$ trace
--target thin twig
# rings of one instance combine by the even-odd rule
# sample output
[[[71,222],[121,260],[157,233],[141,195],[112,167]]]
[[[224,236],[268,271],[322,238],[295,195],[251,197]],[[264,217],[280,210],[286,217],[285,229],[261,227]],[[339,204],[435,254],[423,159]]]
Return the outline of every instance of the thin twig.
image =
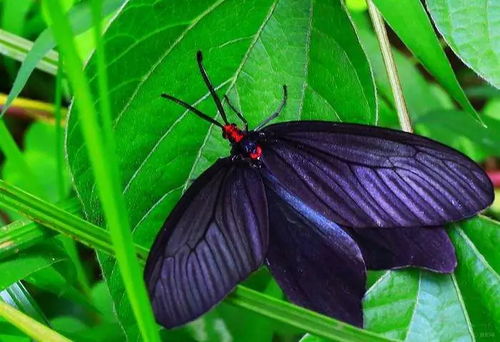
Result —
[[[367,0],[368,7],[370,16],[378,39],[387,73],[389,79],[395,102],[396,109],[402,130],[408,132],[413,132],[411,121],[407,109],[397,71],[397,68],[392,55],[391,48],[384,22],[384,21],[378,10],[371,0]]]

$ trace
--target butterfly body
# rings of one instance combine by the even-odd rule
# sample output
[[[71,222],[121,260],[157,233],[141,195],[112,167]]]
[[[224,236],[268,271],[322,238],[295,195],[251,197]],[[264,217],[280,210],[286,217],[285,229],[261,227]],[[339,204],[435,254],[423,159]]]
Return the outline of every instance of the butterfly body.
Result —
[[[260,167],[261,165],[259,160],[263,151],[259,141],[264,138],[264,134],[260,132],[254,131],[242,130],[237,127],[236,124],[227,124],[222,127],[223,137],[229,141],[231,145],[231,155],[234,160],[243,160],[248,162],[253,167]]]

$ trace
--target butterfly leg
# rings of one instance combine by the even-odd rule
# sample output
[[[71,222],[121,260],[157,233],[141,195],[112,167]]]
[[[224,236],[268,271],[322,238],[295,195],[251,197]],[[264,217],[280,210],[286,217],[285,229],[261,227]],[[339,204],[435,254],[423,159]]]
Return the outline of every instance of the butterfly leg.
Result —
[[[286,104],[287,100],[287,86],[283,84],[283,99],[280,105],[277,110],[262,122],[255,128],[255,131],[257,131],[264,127],[266,125],[271,121],[278,117],[282,110]]]
[[[225,98],[227,103],[229,106],[236,114],[245,125],[245,131],[248,131],[248,122],[240,111],[238,111],[232,104],[230,100],[229,102],[229,97],[226,96],[228,95],[224,95],[224,99]]]

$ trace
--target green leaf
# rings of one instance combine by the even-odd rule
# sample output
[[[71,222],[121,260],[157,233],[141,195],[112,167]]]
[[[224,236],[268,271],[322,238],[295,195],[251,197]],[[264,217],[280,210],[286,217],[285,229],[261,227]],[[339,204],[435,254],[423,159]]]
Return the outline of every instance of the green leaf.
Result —
[[[58,183],[57,152],[55,148],[56,136],[55,137],[56,130],[55,126],[42,122],[35,122],[27,129],[24,139],[24,152],[23,150],[24,159],[34,174],[40,186],[40,191],[39,195],[51,201],[61,200],[58,188]],[[5,163],[2,173],[4,180],[23,188],[28,189],[30,179],[18,170],[17,165],[10,160]],[[64,195],[68,195],[70,188],[69,174],[65,172],[63,181]]]
[[[432,111],[427,114],[420,117],[415,122],[415,128],[419,133],[430,137],[457,149],[465,153],[476,160],[483,160],[487,157],[492,156],[500,156],[500,152],[498,148],[500,145],[500,131],[498,128],[500,125],[500,121],[483,116],[483,121],[486,125],[486,127],[482,125],[465,113],[454,110],[441,110],[439,111]],[[469,143],[480,149],[482,153],[475,152],[476,156],[472,155],[474,153],[467,145],[463,143],[463,138],[467,139]]]
[[[61,251],[53,248],[53,246],[37,246],[28,251],[26,251],[10,258],[3,260],[0,264],[0,274],[2,275],[0,278],[0,290],[3,290],[15,282],[24,278],[35,272],[48,267],[56,263],[67,260],[62,255]]]
[[[493,339],[500,334],[500,285],[498,243],[500,242],[500,223],[484,217],[479,217],[454,226],[449,235],[454,243],[459,263],[455,273],[458,286],[469,315],[473,330],[477,339]]]
[[[232,1],[199,1],[188,5],[181,2],[162,2],[150,7],[150,1],[142,0],[127,4],[111,25],[105,36],[106,56],[113,56],[107,67],[111,87],[110,94],[122,182],[136,241],[147,245],[151,244],[164,219],[183,191],[198,174],[217,158],[228,154],[229,146],[220,136],[220,132],[211,129],[207,124],[177,105],[160,98],[160,93],[167,92],[197,105],[202,110],[213,116],[216,112],[198,71],[195,56],[198,49],[204,52],[206,67],[220,94],[227,93],[242,110],[253,128],[276,108],[282,96],[281,84],[288,84],[289,102],[280,120],[317,118],[372,123],[376,122],[376,105],[373,81],[368,63],[351,24],[340,2],[322,1],[273,0],[240,2]],[[92,222],[102,222],[102,217],[82,141],[76,117],[71,113],[68,128],[67,150],[71,169],[87,215]],[[123,300],[119,272],[114,272],[115,260],[101,256],[100,260],[122,323],[127,327],[133,324],[127,302]],[[97,88],[95,60],[91,60],[87,69],[93,89]]]
[[[498,275],[499,262],[497,246],[500,241],[500,224],[485,217],[478,217],[454,225],[449,231],[457,253],[458,265],[454,275],[441,275],[424,271],[413,270],[401,271],[388,271],[367,293],[364,300],[366,328],[385,336],[407,341],[469,341],[486,337],[497,336],[500,313],[500,279]]]
[[[55,265],[52,267],[48,267],[33,273],[24,279],[26,282],[38,288],[54,294],[58,297],[66,298],[72,302],[78,303],[90,310],[95,311],[95,309],[92,305],[88,303],[88,299],[75,287],[76,283],[76,278],[74,269],[63,263],[61,266],[67,266],[65,267],[57,267],[60,265]]]
[[[27,14],[33,4],[33,0],[4,0],[2,4],[1,18],[0,23],[0,27],[6,30],[15,34],[22,34]]]
[[[458,82],[451,66],[441,46],[423,6],[419,0],[373,0],[391,27],[405,44],[426,68],[462,107],[465,110],[478,119],[478,115],[470,103]]]
[[[466,64],[478,74],[496,87],[500,89],[500,36],[498,33],[500,30],[500,7],[498,2],[490,0],[476,0],[462,1],[440,0],[427,0],[426,3],[433,20],[437,28],[452,49],[462,60]]]
[[[26,315],[20,311],[0,300],[0,316],[25,333],[32,338],[38,340],[49,342],[69,342],[71,341],[59,334],[55,331]]]
[[[470,329],[466,310],[461,300],[460,295],[456,290],[453,275],[441,275],[423,271],[410,270],[406,271],[388,271],[366,294],[364,303],[365,313],[365,328],[389,337],[405,341],[473,341],[474,338]]]
[[[74,341],[83,342],[105,341],[108,342],[120,342],[124,341],[124,337],[119,333],[121,332],[118,324],[103,324],[95,325],[90,327],[78,319],[73,316],[60,316],[51,320],[52,327],[57,331],[63,334]]]
[[[53,236],[53,234],[50,230],[44,229],[40,229],[37,224],[25,218],[22,218],[0,228],[0,259],[6,258],[26,249],[44,240],[49,237]]]
[[[2,10],[0,10],[1,17],[0,22],[0,27],[5,30],[11,33],[19,35],[23,35],[25,33],[24,31],[28,12],[34,3],[32,0],[4,0],[0,5],[2,6]],[[5,60],[4,65],[8,72],[10,76],[14,75],[17,70],[17,65],[11,60]]]
[[[16,34],[0,29],[0,54],[21,62],[25,60],[27,55],[33,47],[33,42]],[[56,74],[58,54],[54,51],[49,49],[47,53],[40,59],[35,64],[38,69],[50,74]]]
[[[241,309],[232,305],[223,304],[217,307],[215,312],[220,314],[220,317],[224,322],[234,338],[241,342],[266,341],[272,341],[277,328],[279,324],[253,312],[241,310]],[[271,276],[267,269],[263,268],[255,273],[245,282],[245,286],[252,286],[251,282],[256,282],[264,281],[264,286],[252,287],[257,290],[261,290],[261,292],[275,298],[282,299],[283,295],[280,288]]]
[[[0,228],[0,260],[2,259],[23,251],[41,242],[50,237],[54,236],[55,232],[44,227],[26,218],[22,218]],[[74,199],[61,204],[62,208],[71,212],[72,213],[80,213],[80,205],[78,200]]]

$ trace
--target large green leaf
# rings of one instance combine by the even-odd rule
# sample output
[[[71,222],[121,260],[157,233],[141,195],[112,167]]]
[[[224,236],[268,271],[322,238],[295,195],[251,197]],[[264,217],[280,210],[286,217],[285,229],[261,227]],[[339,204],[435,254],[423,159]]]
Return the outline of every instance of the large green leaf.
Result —
[[[220,138],[220,132],[211,129],[208,124],[178,106],[159,98],[165,92],[178,96],[213,116],[216,111],[197,69],[195,55],[197,50],[203,50],[207,69],[220,94],[227,93],[246,115],[252,128],[274,110],[282,97],[281,84],[289,86],[289,102],[280,120],[320,118],[370,123],[376,122],[376,105],[374,87],[369,66],[349,20],[340,2],[285,0],[212,1],[206,0],[187,4],[177,1],[136,0],[128,3],[114,21],[105,36],[109,78],[112,88],[110,92],[122,182],[136,241],[149,246],[168,213],[182,192],[199,173],[218,157],[227,155],[230,146]],[[101,223],[101,212],[93,186],[94,182],[75,116],[71,114],[67,134],[67,152],[76,186],[88,217],[94,222]],[[113,259],[100,255],[100,260],[122,323],[126,328],[133,323],[128,304],[124,299],[120,276]],[[94,60],[90,60],[87,70],[94,89],[96,85]]]
[[[500,34],[500,3],[495,0],[470,0],[466,1],[454,0],[427,0],[426,3],[432,17],[438,29],[455,53],[470,67],[477,73],[496,87],[500,89]]]
[[[419,0],[373,0],[391,27],[401,39],[404,43],[438,81],[461,106],[476,118],[477,114],[465,95],[456,78],[453,70],[441,46],[423,6]]]
[[[500,256],[498,249],[500,238],[500,224],[487,218],[479,217],[456,226],[451,231],[450,236],[455,245],[459,263],[455,273],[459,290],[467,309],[475,336],[479,339],[493,340],[500,334]]]
[[[473,337],[468,320],[467,312],[456,289],[453,275],[439,275],[424,271],[410,270],[412,271],[390,271],[377,282],[366,295],[364,304],[365,310],[366,328],[390,337],[405,341],[473,341]]]
[[[53,245],[41,246],[37,246],[28,251],[26,251],[10,258],[4,259],[0,264],[0,274],[2,275],[0,278],[0,290],[3,290],[15,282],[23,279],[33,273],[49,267],[54,264],[67,260],[61,252],[60,250],[54,249]]]
[[[500,144],[500,128],[500,121],[487,117],[483,116],[483,121],[487,126],[485,127],[468,115],[456,110],[441,110],[439,111],[432,111],[415,121],[415,128],[421,134],[429,136],[436,140],[458,149],[467,154],[474,160],[481,159],[492,156],[500,156],[500,151],[498,147]],[[469,148],[472,144],[477,147],[475,153]],[[477,148],[481,149],[484,153],[477,154]],[[464,139],[467,139],[468,144],[464,144]],[[476,158],[478,156],[483,158]]]
[[[497,271],[499,262],[498,252],[495,247],[500,238],[500,223],[485,218],[478,217],[453,226],[449,231],[456,249],[458,264],[456,272],[450,275],[439,275],[424,271],[390,271],[373,286],[365,297],[365,315],[367,328],[386,336],[408,341],[469,341],[487,336],[497,336],[500,313],[500,281]]]

